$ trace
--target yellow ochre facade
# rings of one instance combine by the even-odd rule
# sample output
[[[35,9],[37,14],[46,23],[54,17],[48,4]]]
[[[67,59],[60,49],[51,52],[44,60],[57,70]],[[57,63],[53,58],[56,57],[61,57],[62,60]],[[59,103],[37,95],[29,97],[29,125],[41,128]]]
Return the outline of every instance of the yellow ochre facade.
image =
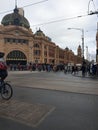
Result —
[[[1,22],[0,29],[0,52],[4,52],[5,54],[4,59],[8,65],[11,64],[21,64],[25,65],[28,63],[38,63],[57,64],[66,64],[70,63],[75,64],[81,64],[82,62],[82,56],[81,52],[82,52],[80,44],[79,47],[77,49],[77,55],[74,54],[73,51],[66,47],[67,48],[63,49],[56,45],[56,43],[52,42],[51,38],[45,35],[41,29],[38,29],[34,34],[32,31],[30,27],[29,21],[24,17],[24,13],[22,14],[20,14],[18,8],[16,7],[13,12],[13,13],[5,15],[2,20]]]

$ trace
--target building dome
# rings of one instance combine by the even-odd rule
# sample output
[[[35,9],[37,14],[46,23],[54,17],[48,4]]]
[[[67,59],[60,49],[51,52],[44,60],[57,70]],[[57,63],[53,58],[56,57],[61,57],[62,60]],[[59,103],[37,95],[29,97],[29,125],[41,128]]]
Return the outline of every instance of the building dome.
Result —
[[[30,25],[28,21],[23,15],[19,14],[19,9],[18,11],[17,6],[14,10],[14,12],[6,15],[4,16],[1,22],[4,26],[13,25],[22,26],[26,28],[30,28]]]
[[[67,47],[64,49],[67,51],[69,51],[69,48]]]
[[[45,33],[44,35],[43,31],[40,30],[40,27],[39,30],[36,31],[35,36],[38,36],[45,37]]]

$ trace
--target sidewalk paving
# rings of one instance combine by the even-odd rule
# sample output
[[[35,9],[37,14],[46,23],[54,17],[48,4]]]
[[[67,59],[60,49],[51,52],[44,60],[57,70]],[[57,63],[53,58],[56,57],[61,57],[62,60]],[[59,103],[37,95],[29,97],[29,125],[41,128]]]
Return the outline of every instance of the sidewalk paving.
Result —
[[[97,79],[98,77],[98,75],[90,75],[87,73],[86,72],[84,76],[83,76],[81,71],[80,71],[77,73],[73,74],[74,76],[87,78],[93,78]]]
[[[14,87],[13,85],[14,94],[11,100],[8,101],[0,100],[0,129],[3,130],[8,130],[8,128],[11,130],[66,130],[97,130],[98,128],[98,122],[97,124],[98,116],[98,90],[97,88],[98,84],[97,80],[92,80],[85,78],[78,78],[82,76],[81,73],[76,74],[78,75],[65,74],[62,72],[52,73],[54,72],[47,72],[31,71],[33,72],[27,71],[10,71],[9,74],[8,79],[12,82],[13,82]],[[60,91],[55,91],[55,90],[59,90]]]

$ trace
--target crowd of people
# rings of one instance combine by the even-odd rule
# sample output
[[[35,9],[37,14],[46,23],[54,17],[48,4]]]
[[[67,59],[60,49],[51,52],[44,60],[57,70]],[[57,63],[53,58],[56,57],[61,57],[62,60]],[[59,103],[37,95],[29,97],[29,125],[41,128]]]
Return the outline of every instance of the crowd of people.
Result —
[[[60,65],[46,64],[39,64],[31,63],[26,64],[28,65],[14,64],[10,64],[8,67],[9,70],[15,70],[13,71],[17,70],[21,71],[19,70],[24,70],[37,71],[46,71],[50,72],[51,71],[55,71],[64,70],[64,65]]]
[[[87,64],[89,65],[83,64],[81,70],[82,70],[82,74],[84,77],[87,73],[92,76],[98,76],[98,64]]]
[[[82,72],[82,76],[85,77],[86,75],[93,76],[98,76],[98,64],[88,64],[84,63],[80,66],[74,65],[71,67],[71,73],[75,75],[78,74],[79,70],[80,71]],[[65,66],[65,73],[69,72],[68,67],[69,66]]]
[[[42,64],[28,63],[27,65],[15,64],[10,64],[8,67],[9,70],[20,70],[18,71],[23,70],[38,71],[48,71],[46,72],[55,71],[53,72],[61,71],[65,71],[63,72],[67,74],[68,73],[76,74],[80,71],[82,72],[82,76],[84,76],[88,74],[89,75],[94,76],[98,76],[98,64],[88,64],[84,63],[80,66],[74,65],[69,66],[66,64],[60,64],[56,65],[50,64]]]
[[[68,66],[70,65],[66,64],[60,64],[56,65],[50,64],[45,64],[47,63],[42,64],[28,63],[27,65],[23,65],[19,63],[17,64],[10,64],[6,67],[3,60],[4,53],[0,53],[0,77],[4,76],[3,77],[4,80],[7,76],[7,70],[13,71],[14,69],[14,71],[18,70],[19,71],[30,70],[31,72],[34,71],[48,71],[46,72],[55,71],[53,72],[61,71],[65,73],[65,74],[70,73],[74,75],[78,74],[80,70],[82,72],[82,76],[85,77],[86,75],[93,76],[98,76],[98,64],[90,63],[89,64],[84,61],[82,64],[83,65],[77,66],[76,64]]]

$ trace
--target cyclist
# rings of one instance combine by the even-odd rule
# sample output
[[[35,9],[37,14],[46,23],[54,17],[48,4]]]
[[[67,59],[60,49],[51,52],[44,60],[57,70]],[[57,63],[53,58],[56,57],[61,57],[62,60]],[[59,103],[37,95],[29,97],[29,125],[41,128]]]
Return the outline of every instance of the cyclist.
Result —
[[[4,58],[4,53],[2,52],[0,52],[0,75],[1,81],[5,79],[8,75],[7,71],[7,67],[5,63],[4,62],[3,56]]]

